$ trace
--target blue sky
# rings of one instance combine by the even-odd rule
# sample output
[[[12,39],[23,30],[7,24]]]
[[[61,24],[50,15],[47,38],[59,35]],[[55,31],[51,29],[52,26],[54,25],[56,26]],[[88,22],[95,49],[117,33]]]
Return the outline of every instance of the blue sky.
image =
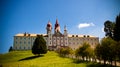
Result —
[[[54,25],[57,17],[61,28],[61,32],[63,32],[64,25],[66,25],[68,30],[68,33],[71,34],[88,34],[96,36],[100,38],[104,37],[104,33],[102,30],[104,26],[105,25],[103,25],[106,20],[115,21],[116,16],[120,13],[120,1],[118,0],[4,0],[2,1],[0,7],[1,5],[0,18],[1,16],[0,25],[0,47],[0,53],[4,53],[7,52],[10,46],[13,46],[13,36],[19,33],[25,33],[23,32],[34,33],[38,33],[36,34],[42,33],[46,33],[46,25],[50,19],[54,30]]]

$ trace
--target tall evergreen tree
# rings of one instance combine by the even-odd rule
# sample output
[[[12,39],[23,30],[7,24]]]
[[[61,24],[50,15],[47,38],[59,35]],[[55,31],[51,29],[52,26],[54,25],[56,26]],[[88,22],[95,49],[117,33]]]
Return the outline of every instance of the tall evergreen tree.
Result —
[[[42,35],[37,35],[37,36],[33,44],[32,51],[32,53],[36,55],[37,53],[37,55],[42,54],[43,54],[47,53],[47,49],[46,42],[43,37]]]
[[[116,41],[120,41],[120,13],[116,18],[115,26],[114,31],[114,40]]]
[[[104,30],[106,34],[104,34],[108,37],[114,38],[113,37],[113,35],[114,23],[108,20],[104,23]]]
[[[9,52],[13,50],[12,46],[10,46],[9,51]]]

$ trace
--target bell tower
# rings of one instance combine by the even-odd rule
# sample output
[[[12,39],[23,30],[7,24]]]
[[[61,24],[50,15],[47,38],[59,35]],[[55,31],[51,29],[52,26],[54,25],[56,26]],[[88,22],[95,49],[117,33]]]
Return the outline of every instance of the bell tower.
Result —
[[[64,36],[67,36],[68,35],[66,27],[66,24],[64,27]]]
[[[64,45],[67,46],[68,46],[68,35],[66,27],[66,24],[64,27]]]
[[[52,32],[52,25],[49,20],[46,28],[47,32],[47,34],[48,34]]]
[[[46,27],[47,33],[47,37],[48,35],[47,40],[47,48],[50,46],[52,46],[52,25],[49,20],[48,23]]]

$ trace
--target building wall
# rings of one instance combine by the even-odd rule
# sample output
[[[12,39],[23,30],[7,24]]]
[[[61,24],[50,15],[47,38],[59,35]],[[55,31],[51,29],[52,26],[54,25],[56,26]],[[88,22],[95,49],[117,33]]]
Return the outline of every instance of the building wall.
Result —
[[[14,40],[13,49],[16,50],[28,50],[32,49],[33,44],[36,38],[36,36],[14,36]],[[45,37],[44,38],[47,42],[47,38]]]
[[[99,38],[97,37],[83,37],[85,36],[80,37],[75,35],[71,37],[67,36],[67,37],[62,36],[56,37],[54,36],[50,39],[49,40],[52,40],[50,44],[48,44],[48,38],[49,37],[44,37],[44,38],[46,41],[47,46],[49,47],[50,45],[50,49],[53,49],[51,50],[56,49],[51,47],[58,46],[68,46],[72,48],[72,49],[76,49],[80,46],[85,42],[89,43],[94,49],[94,46],[99,43]],[[14,36],[14,45],[13,46],[14,50],[30,50],[31,49],[33,44],[36,37],[37,36]]]
[[[94,48],[96,44],[97,45],[99,42],[99,38],[95,37],[68,37],[68,44],[72,49],[76,49],[84,43],[85,43],[85,42],[89,44]]]

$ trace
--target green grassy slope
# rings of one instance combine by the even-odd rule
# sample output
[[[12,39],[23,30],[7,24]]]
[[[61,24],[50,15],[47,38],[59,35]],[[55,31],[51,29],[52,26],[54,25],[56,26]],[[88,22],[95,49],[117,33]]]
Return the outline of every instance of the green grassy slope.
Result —
[[[48,52],[47,54],[43,55],[42,55],[39,57],[34,56],[31,52],[32,51],[15,51],[5,54],[0,55],[0,65],[2,65],[4,67],[94,67],[99,66],[101,65],[90,63],[74,63],[72,59],[59,57],[60,56],[56,53],[52,51],[53,52]]]
[[[57,53],[53,52],[48,52],[48,53],[44,55],[39,57],[35,57],[31,52],[32,51],[14,51],[9,53],[1,55],[0,56],[0,65],[1,63],[3,67],[42,67],[40,66],[44,67],[48,66],[46,67],[67,67],[65,66],[69,67],[67,66],[72,67],[76,65],[77,64],[72,63],[72,59],[59,57]],[[82,65],[80,66],[84,67],[87,65],[82,63],[78,65]]]

